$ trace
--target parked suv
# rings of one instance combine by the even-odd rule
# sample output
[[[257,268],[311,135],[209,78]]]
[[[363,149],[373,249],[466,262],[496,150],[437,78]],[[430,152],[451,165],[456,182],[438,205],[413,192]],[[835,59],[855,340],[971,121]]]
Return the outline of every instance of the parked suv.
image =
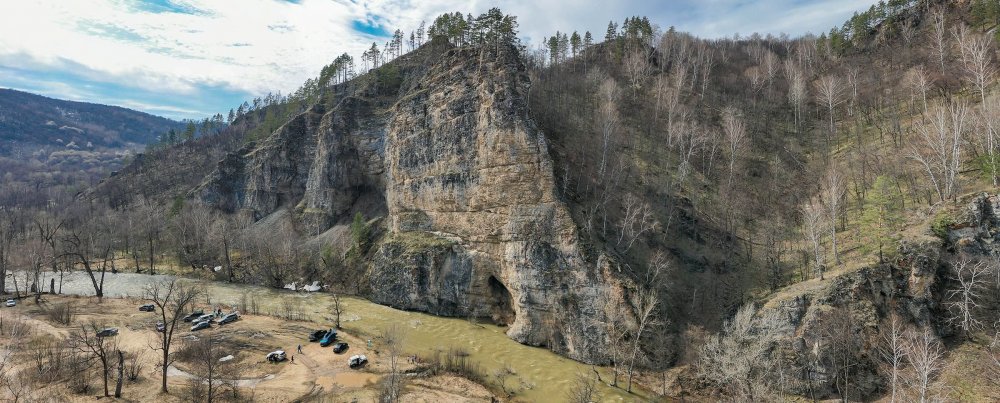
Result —
[[[286,353],[282,350],[277,350],[267,354],[266,359],[270,362],[279,362],[287,360]]]
[[[184,322],[191,322],[197,318],[202,317],[200,316],[204,315],[204,311],[202,310],[196,310],[189,314],[183,318]]]

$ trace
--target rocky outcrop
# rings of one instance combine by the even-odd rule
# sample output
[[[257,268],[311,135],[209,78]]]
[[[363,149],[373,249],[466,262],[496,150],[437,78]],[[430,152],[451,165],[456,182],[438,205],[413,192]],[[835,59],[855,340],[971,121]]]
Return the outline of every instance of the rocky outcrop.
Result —
[[[605,362],[604,297],[612,295],[615,304],[626,304],[632,287],[612,274],[613,263],[607,258],[585,259],[579,245],[577,227],[556,192],[552,163],[545,139],[527,115],[528,78],[514,51],[487,55],[476,49],[445,49],[428,56],[424,48],[401,58],[385,69],[404,78],[393,95],[376,80],[389,73],[368,74],[366,81],[336,88],[338,103],[326,111],[319,104],[291,120],[266,139],[226,158],[197,192],[202,200],[229,210],[249,210],[258,219],[283,208],[293,211],[303,227],[315,235],[348,217],[350,211],[387,211],[383,235],[371,249],[367,276],[372,301],[400,308],[453,316],[488,318],[508,326],[508,336],[523,343],[545,346],[576,359],[591,362]],[[381,208],[360,205],[360,200],[384,202]]]
[[[947,262],[960,254],[973,258],[1000,255],[1000,195],[979,194],[968,197],[960,206],[944,204],[935,207],[933,222],[923,224],[927,233],[920,235],[911,235],[900,241],[898,251],[886,263],[874,264],[837,276],[828,282],[805,286],[801,284],[792,292],[779,293],[762,307],[760,317],[778,318],[774,328],[780,329],[775,351],[792,351],[796,354],[778,354],[784,368],[797,368],[799,376],[788,382],[788,387],[799,394],[810,395],[810,388],[819,396],[839,395],[836,389],[836,363],[831,357],[830,337],[837,332],[848,332],[866,340],[851,372],[852,382],[859,397],[871,396],[882,388],[884,381],[878,374],[878,357],[873,344],[878,341],[879,327],[893,313],[910,326],[928,329],[942,337],[954,334],[956,329],[945,320],[942,298],[948,282]],[[834,330],[830,326],[842,326]]]

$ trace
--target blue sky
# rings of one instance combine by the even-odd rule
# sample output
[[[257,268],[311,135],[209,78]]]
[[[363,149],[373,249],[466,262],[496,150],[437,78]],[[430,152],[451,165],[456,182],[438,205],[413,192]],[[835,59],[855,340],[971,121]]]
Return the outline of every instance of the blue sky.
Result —
[[[443,12],[459,11],[478,14],[494,6],[518,16],[522,38],[532,44],[557,31],[589,31],[601,39],[608,21],[643,14],[662,27],[672,26],[708,38],[755,32],[798,35],[839,25],[855,11],[868,8],[875,0],[635,0],[615,1],[599,0],[553,1],[531,0],[425,0],[364,1],[360,0],[50,0],[8,1],[0,4],[0,87],[14,88],[57,98],[118,105],[173,118],[199,118],[228,110],[247,99],[270,92],[290,93],[341,52],[359,56],[373,41],[382,44],[397,27],[408,32]]]

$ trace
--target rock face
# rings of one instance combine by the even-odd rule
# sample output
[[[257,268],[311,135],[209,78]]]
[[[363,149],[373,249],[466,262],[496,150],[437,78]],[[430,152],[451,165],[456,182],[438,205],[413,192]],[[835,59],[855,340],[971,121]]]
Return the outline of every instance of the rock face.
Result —
[[[475,49],[448,49],[416,63],[420,50],[395,63],[403,82],[391,102],[374,102],[370,87],[338,88],[339,103],[328,111],[318,105],[294,118],[259,144],[250,145],[221,162],[217,170],[197,191],[202,200],[230,211],[249,210],[258,219],[284,207],[295,212],[306,229],[316,234],[345,219],[349,211],[366,210],[357,200],[379,200],[387,213],[383,234],[373,248],[368,273],[371,300],[399,308],[445,315],[487,318],[509,326],[507,334],[519,342],[542,346],[585,362],[605,362],[604,297],[611,294],[616,303],[625,303],[631,287],[614,277],[608,258],[585,259],[580,249],[576,225],[556,193],[552,164],[544,138],[527,115],[528,78],[514,53],[484,57]]]
[[[759,316],[779,318],[776,328],[780,329],[777,351],[793,351],[797,354],[780,355],[785,368],[797,368],[802,371],[787,384],[796,392],[808,395],[811,388],[819,396],[839,395],[836,389],[836,362],[828,358],[830,337],[837,332],[848,332],[866,337],[877,337],[880,325],[892,314],[896,314],[908,327],[925,328],[942,337],[955,334],[957,329],[945,320],[947,312],[942,303],[949,278],[948,262],[960,253],[973,259],[1000,255],[1000,195],[981,194],[972,196],[957,212],[940,212],[934,225],[937,236],[931,236],[929,227],[926,234],[908,237],[900,242],[898,252],[887,262],[868,266],[839,276],[827,283],[773,299],[763,306]],[[851,375],[858,397],[871,396],[883,387],[884,380],[878,374],[879,358],[871,346],[867,346],[853,367]],[[831,329],[831,323],[844,325],[838,329]]]

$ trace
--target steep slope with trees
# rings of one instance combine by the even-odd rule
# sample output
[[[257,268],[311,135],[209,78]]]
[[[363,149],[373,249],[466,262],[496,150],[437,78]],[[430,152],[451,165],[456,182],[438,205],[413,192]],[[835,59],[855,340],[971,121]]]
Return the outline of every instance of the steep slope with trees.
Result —
[[[658,27],[642,16],[610,23],[599,44],[591,33],[558,33],[536,49],[509,50],[516,21],[497,12],[476,18],[447,13],[413,38],[405,55],[401,33],[383,48],[373,44],[360,61],[366,74],[353,75],[353,60],[340,57],[292,98],[241,109],[232,129],[196,163],[171,168],[171,157],[198,149],[198,139],[160,150],[161,169],[140,162],[100,187],[94,197],[110,201],[107,190],[126,182],[141,188],[169,229],[156,241],[192,270],[224,259],[223,278],[281,286],[290,281],[320,280],[395,306],[447,315],[480,316],[511,325],[510,335],[588,361],[613,362],[613,383],[629,389],[636,378],[664,393],[712,393],[715,399],[772,400],[789,393],[814,398],[872,399],[884,394],[916,399],[945,395],[935,382],[945,353],[939,340],[970,346],[987,337],[995,294],[993,249],[963,247],[991,234],[990,198],[965,194],[996,191],[996,76],[995,4],[982,1],[895,0],[877,5],[823,35],[794,38],[756,35],[709,40]],[[704,390],[666,390],[666,377],[672,367],[704,383]],[[114,207],[130,211],[141,204],[126,190]],[[155,182],[159,169],[186,173],[184,178]],[[536,331],[543,323],[558,330],[547,335]],[[955,213],[973,204],[976,217]],[[969,227],[986,235],[962,234]],[[155,248],[139,247],[138,257]]]

